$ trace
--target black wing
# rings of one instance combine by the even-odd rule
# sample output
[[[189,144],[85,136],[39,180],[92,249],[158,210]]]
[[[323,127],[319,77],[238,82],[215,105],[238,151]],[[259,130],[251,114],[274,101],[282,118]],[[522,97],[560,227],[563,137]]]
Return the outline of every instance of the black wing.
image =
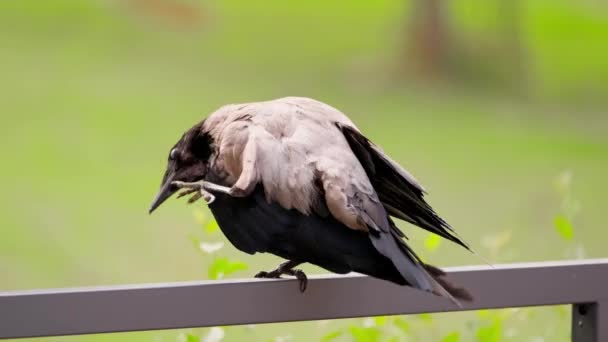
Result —
[[[323,217],[317,214],[305,215],[293,209],[285,209],[277,203],[267,201],[262,186],[258,186],[252,194],[246,197],[232,197],[224,194],[216,193],[216,200],[208,205],[222,231],[231,243],[238,249],[248,254],[261,253],[270,253],[289,260],[311,263],[338,274],[345,274],[354,271],[397,283],[401,285],[409,285],[400,274],[391,261],[380,253],[373,245],[367,232],[353,230],[345,226],[330,215]]]
[[[391,216],[404,220],[456,243],[470,250],[469,246],[457,236],[451,226],[439,216],[423,198],[425,191],[419,183],[405,170],[387,156],[376,146],[354,128],[337,123],[338,128],[342,131],[352,150],[364,168],[384,207]]]
[[[436,294],[468,300],[472,297],[463,289],[450,284],[439,269],[422,263],[396,233],[397,229],[389,219],[389,224],[394,227],[393,231],[385,231],[367,232],[350,229],[330,215],[322,216],[316,213],[305,215],[293,209],[285,209],[276,203],[267,201],[262,187],[258,186],[250,196],[239,198],[217,193],[215,201],[209,206],[221,229],[231,243],[238,249],[246,253],[267,252],[292,261],[312,263],[332,272],[341,274],[357,272],[403,285],[408,285],[420,288],[419,284],[412,284],[407,279],[429,277],[436,281],[439,286],[431,284],[430,288],[421,288]],[[401,264],[406,262],[409,266]]]

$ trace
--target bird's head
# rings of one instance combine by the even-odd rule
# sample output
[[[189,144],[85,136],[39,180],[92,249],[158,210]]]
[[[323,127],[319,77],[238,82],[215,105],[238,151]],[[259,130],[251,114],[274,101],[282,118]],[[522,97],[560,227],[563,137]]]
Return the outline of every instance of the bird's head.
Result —
[[[190,182],[201,180],[206,176],[208,169],[208,162],[212,152],[212,140],[210,135],[203,130],[201,122],[186,132],[178,142],[171,148],[169,152],[166,170],[161,183],[160,189],[153,201],[150,207],[149,212],[151,213],[179,189],[171,183],[175,181]]]

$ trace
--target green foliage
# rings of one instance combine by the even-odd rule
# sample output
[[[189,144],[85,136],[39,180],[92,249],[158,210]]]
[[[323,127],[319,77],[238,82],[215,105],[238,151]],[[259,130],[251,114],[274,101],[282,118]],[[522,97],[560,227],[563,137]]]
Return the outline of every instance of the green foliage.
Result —
[[[381,336],[381,332],[378,328],[374,327],[368,327],[350,326],[349,331],[355,342],[376,342],[380,340]]]
[[[436,251],[438,249],[442,242],[442,238],[438,235],[431,233],[429,233],[426,238],[424,242],[424,246],[427,251],[432,252]]]
[[[450,333],[444,337],[443,338],[441,341],[442,342],[460,342],[460,333],[457,331]]]
[[[186,337],[186,342],[200,342],[201,340],[199,336],[197,335],[191,334],[187,334]]]
[[[554,228],[561,238],[568,242],[574,239],[574,229],[572,223],[572,219],[577,215],[580,210],[580,203],[574,198],[572,188],[572,182],[573,176],[570,171],[565,171],[556,177],[555,186],[561,201],[560,211],[562,211],[554,217],[553,224]]]
[[[432,315],[427,313],[425,313],[417,315],[417,317],[427,324],[431,324],[433,321],[433,317]]]
[[[410,323],[404,319],[400,317],[397,317],[393,319],[393,323],[395,327],[396,327],[404,334],[409,334],[412,328],[411,327]]]
[[[386,316],[377,316],[373,318],[374,322],[374,325],[380,327],[385,326],[388,322],[388,317]]]
[[[502,336],[502,319],[496,318],[492,320],[491,324],[482,326],[477,329],[476,333],[476,337],[479,342],[499,342]]]
[[[343,332],[341,331],[333,331],[326,334],[321,338],[321,342],[329,342],[343,335]]]
[[[193,234],[189,234],[189,238],[197,249],[207,255],[217,254],[222,250],[225,245],[223,241],[217,241],[217,236],[215,236],[219,230],[219,226],[208,210],[197,209],[194,212],[196,222],[203,227],[204,238],[200,238]],[[207,275],[209,279],[222,279],[226,276],[248,269],[248,265],[242,261],[237,259],[224,256],[218,256],[213,258],[207,269]],[[216,241],[208,241],[212,239]]]
[[[214,259],[208,270],[208,275],[209,279],[220,279],[224,278],[224,276],[232,274],[236,272],[245,270],[249,267],[247,264],[241,261],[237,260],[232,260],[227,257],[219,257]]]
[[[572,240],[574,235],[574,231],[572,225],[570,221],[565,215],[559,214],[554,219],[554,227],[558,233],[563,239],[568,241]]]
[[[212,219],[206,224],[204,229],[207,234],[211,234],[215,233],[219,231],[219,226],[216,220]]]

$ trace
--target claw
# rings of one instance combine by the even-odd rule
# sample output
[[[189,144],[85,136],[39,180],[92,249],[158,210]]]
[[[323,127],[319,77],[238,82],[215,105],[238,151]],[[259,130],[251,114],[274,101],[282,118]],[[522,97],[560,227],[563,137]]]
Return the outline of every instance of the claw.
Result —
[[[188,199],[188,203],[191,204],[195,202],[200,199],[200,198],[204,196],[200,193],[202,192],[195,192],[193,196],[192,197]]]
[[[302,270],[298,269],[293,269],[285,272],[285,274],[293,276],[299,281],[299,288],[301,293],[303,293],[306,291],[307,287],[308,280],[306,275]]]
[[[171,183],[176,187],[186,190],[179,194],[178,198],[194,193],[195,193],[188,201],[188,203],[193,203],[202,198],[206,201],[207,204],[210,204],[214,202],[216,198],[215,196],[207,191],[206,186],[208,184],[213,184],[203,181],[191,183],[175,181]]]
[[[268,278],[268,272],[264,271],[261,271],[257,273],[253,276],[256,278]]]
[[[197,189],[188,189],[178,194],[177,198],[180,198],[188,195],[197,191]]]
[[[208,204],[212,204],[215,200],[216,199],[215,195],[211,194],[211,193],[201,190],[201,193],[203,198],[207,203]]]
[[[283,274],[295,277],[299,282],[299,289],[301,293],[305,292],[307,288],[308,280],[306,274],[302,270],[298,269],[291,268],[300,264],[292,261],[288,261],[282,264],[275,270],[269,272],[265,271],[260,271],[253,277],[257,278],[276,279],[280,279]]]
[[[300,284],[300,292],[303,293],[305,292],[307,288],[308,280],[306,274],[302,271],[297,269],[295,275],[298,280],[299,280]]]

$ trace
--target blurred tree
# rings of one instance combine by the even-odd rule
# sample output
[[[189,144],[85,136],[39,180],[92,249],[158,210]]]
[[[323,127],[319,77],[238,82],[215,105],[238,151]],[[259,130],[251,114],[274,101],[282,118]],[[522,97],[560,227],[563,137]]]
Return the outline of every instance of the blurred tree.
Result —
[[[521,2],[517,0],[494,0],[486,4],[489,10],[487,21],[482,24],[482,28],[468,29],[463,26],[455,8],[462,6],[469,8],[470,4],[462,1],[422,0],[413,0],[408,11],[408,19],[404,28],[402,52],[400,59],[401,76],[414,77],[429,81],[447,80],[462,83],[470,83],[524,92],[527,88],[526,51],[522,36],[521,18],[523,10]]]
[[[191,28],[199,25],[204,22],[205,18],[204,12],[200,5],[188,2],[164,0],[129,0],[127,3],[134,12],[151,17],[163,23],[182,27]]]
[[[525,90],[525,85],[528,83],[526,79],[527,77],[525,57],[525,50],[522,35],[522,22],[521,18],[523,10],[523,7],[520,0],[499,0],[497,6],[498,22],[499,52],[501,61],[504,65],[501,74],[501,82],[513,89]]]
[[[406,33],[405,37],[406,41],[405,48],[406,55],[403,61],[402,70],[407,70],[409,66],[406,64],[411,64],[414,73],[425,78],[436,78],[443,74],[447,71],[448,51],[450,44],[447,25],[447,18],[444,12],[444,7],[441,0],[414,0],[410,14],[411,19],[406,26]]]

